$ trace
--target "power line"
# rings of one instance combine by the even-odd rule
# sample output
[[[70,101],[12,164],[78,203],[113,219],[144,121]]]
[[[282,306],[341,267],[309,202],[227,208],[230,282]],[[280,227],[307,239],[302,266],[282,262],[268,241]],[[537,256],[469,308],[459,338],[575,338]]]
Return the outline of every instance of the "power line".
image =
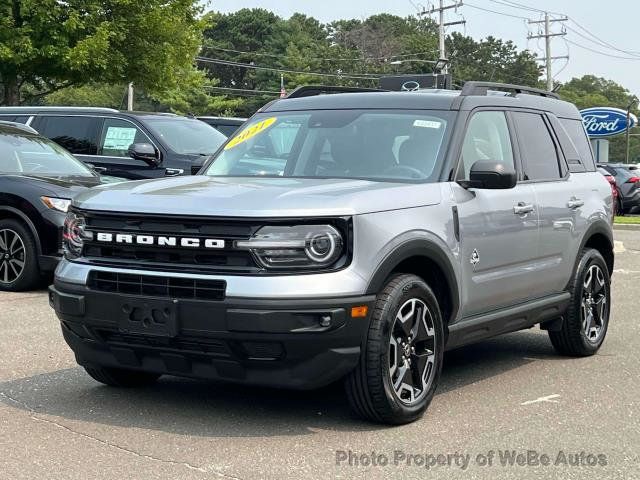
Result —
[[[599,51],[581,44],[575,42],[567,39],[566,41],[571,44],[580,48],[587,50],[591,52],[612,58],[640,61],[640,57],[632,56],[633,57],[616,55],[610,53]]]
[[[466,6],[479,10],[504,16],[525,20],[525,21],[530,19],[527,17],[511,14],[494,10],[468,3],[466,0],[463,5]]]
[[[386,60],[394,58],[400,58],[425,55],[430,54],[437,53],[436,49],[428,51],[404,54],[392,55],[381,57],[367,57],[345,58],[346,57],[338,58],[306,57],[307,60],[328,61],[365,61]],[[286,58],[291,58],[291,56],[266,53],[260,52],[251,52],[220,47],[212,46],[205,46],[204,49],[210,49],[233,53],[259,56],[279,59]]]
[[[320,72],[312,72],[291,70],[282,68],[261,66],[253,64],[248,64],[220,59],[214,59],[206,57],[198,56],[194,59],[199,62],[208,63],[243,68],[259,70],[272,71],[281,73],[285,73],[305,75],[335,78],[343,78],[374,81],[379,79],[380,74],[350,74],[336,73],[336,74]],[[370,76],[363,76],[365,75],[372,75]]]
[[[567,28],[583,38],[601,46],[612,49],[619,52],[634,56],[640,55],[640,52],[634,51],[628,51],[620,49],[609,43],[601,39],[573,19],[571,21],[582,30],[588,34],[591,38],[584,35],[569,26]]]

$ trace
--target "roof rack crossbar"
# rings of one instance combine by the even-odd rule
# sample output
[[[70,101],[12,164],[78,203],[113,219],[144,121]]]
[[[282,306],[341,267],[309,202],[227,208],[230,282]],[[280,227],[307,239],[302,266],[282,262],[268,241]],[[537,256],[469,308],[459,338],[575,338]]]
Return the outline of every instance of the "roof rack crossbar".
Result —
[[[298,98],[325,94],[342,93],[351,93],[374,92],[382,92],[387,91],[382,89],[359,87],[337,86],[331,86],[309,85],[307,86],[300,86],[293,90],[286,98],[290,99],[293,98]]]
[[[526,86],[511,84],[493,82],[473,81],[467,81],[464,84],[460,94],[462,96],[479,95],[486,96],[489,90],[510,90],[514,91],[516,95],[521,93],[526,94],[537,95],[549,98],[559,99],[560,98],[558,94],[554,92]]]

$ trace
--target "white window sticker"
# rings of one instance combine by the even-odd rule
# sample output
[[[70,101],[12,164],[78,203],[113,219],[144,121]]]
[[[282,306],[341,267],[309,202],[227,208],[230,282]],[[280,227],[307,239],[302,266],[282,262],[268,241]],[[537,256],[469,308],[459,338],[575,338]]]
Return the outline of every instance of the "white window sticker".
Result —
[[[414,121],[413,126],[417,127],[428,128],[438,129],[441,127],[442,123],[437,121],[434,121],[422,120],[419,119]]]
[[[135,138],[137,129],[129,127],[117,127],[109,126],[105,136],[103,148],[110,150],[127,150],[129,146],[133,143]]]

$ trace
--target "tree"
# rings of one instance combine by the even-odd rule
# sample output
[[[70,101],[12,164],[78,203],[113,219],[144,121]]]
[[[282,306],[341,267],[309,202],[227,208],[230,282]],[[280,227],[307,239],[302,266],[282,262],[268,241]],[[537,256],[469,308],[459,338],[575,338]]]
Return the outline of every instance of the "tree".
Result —
[[[580,78],[574,78],[559,87],[558,92],[563,99],[573,103],[580,109],[592,107],[614,107],[626,110],[629,104],[633,104],[631,112],[637,115],[640,113],[637,102],[632,102],[633,96],[627,89],[613,81],[591,75],[586,75]],[[625,135],[618,135],[610,138],[609,160],[613,162],[624,162],[626,158],[626,140]],[[640,137],[631,136],[630,141],[630,162],[640,162]]]
[[[0,3],[0,104],[13,105],[34,101],[38,98],[65,87],[83,85],[93,81],[117,84],[131,81],[151,92],[160,92],[175,87],[180,78],[175,71],[184,71],[190,67],[201,43],[202,22],[198,17],[202,9],[196,0],[148,0],[142,1],[119,0],[13,0]]]

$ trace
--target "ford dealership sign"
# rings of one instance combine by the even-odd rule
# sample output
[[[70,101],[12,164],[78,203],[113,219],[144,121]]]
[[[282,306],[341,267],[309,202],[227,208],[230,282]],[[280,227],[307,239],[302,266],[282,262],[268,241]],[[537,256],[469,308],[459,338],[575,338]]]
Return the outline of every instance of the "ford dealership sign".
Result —
[[[595,107],[581,110],[584,126],[589,137],[605,137],[624,133],[627,127],[627,112],[621,109],[609,107]],[[635,127],[638,121],[634,114],[630,114],[629,123],[629,128]]]

